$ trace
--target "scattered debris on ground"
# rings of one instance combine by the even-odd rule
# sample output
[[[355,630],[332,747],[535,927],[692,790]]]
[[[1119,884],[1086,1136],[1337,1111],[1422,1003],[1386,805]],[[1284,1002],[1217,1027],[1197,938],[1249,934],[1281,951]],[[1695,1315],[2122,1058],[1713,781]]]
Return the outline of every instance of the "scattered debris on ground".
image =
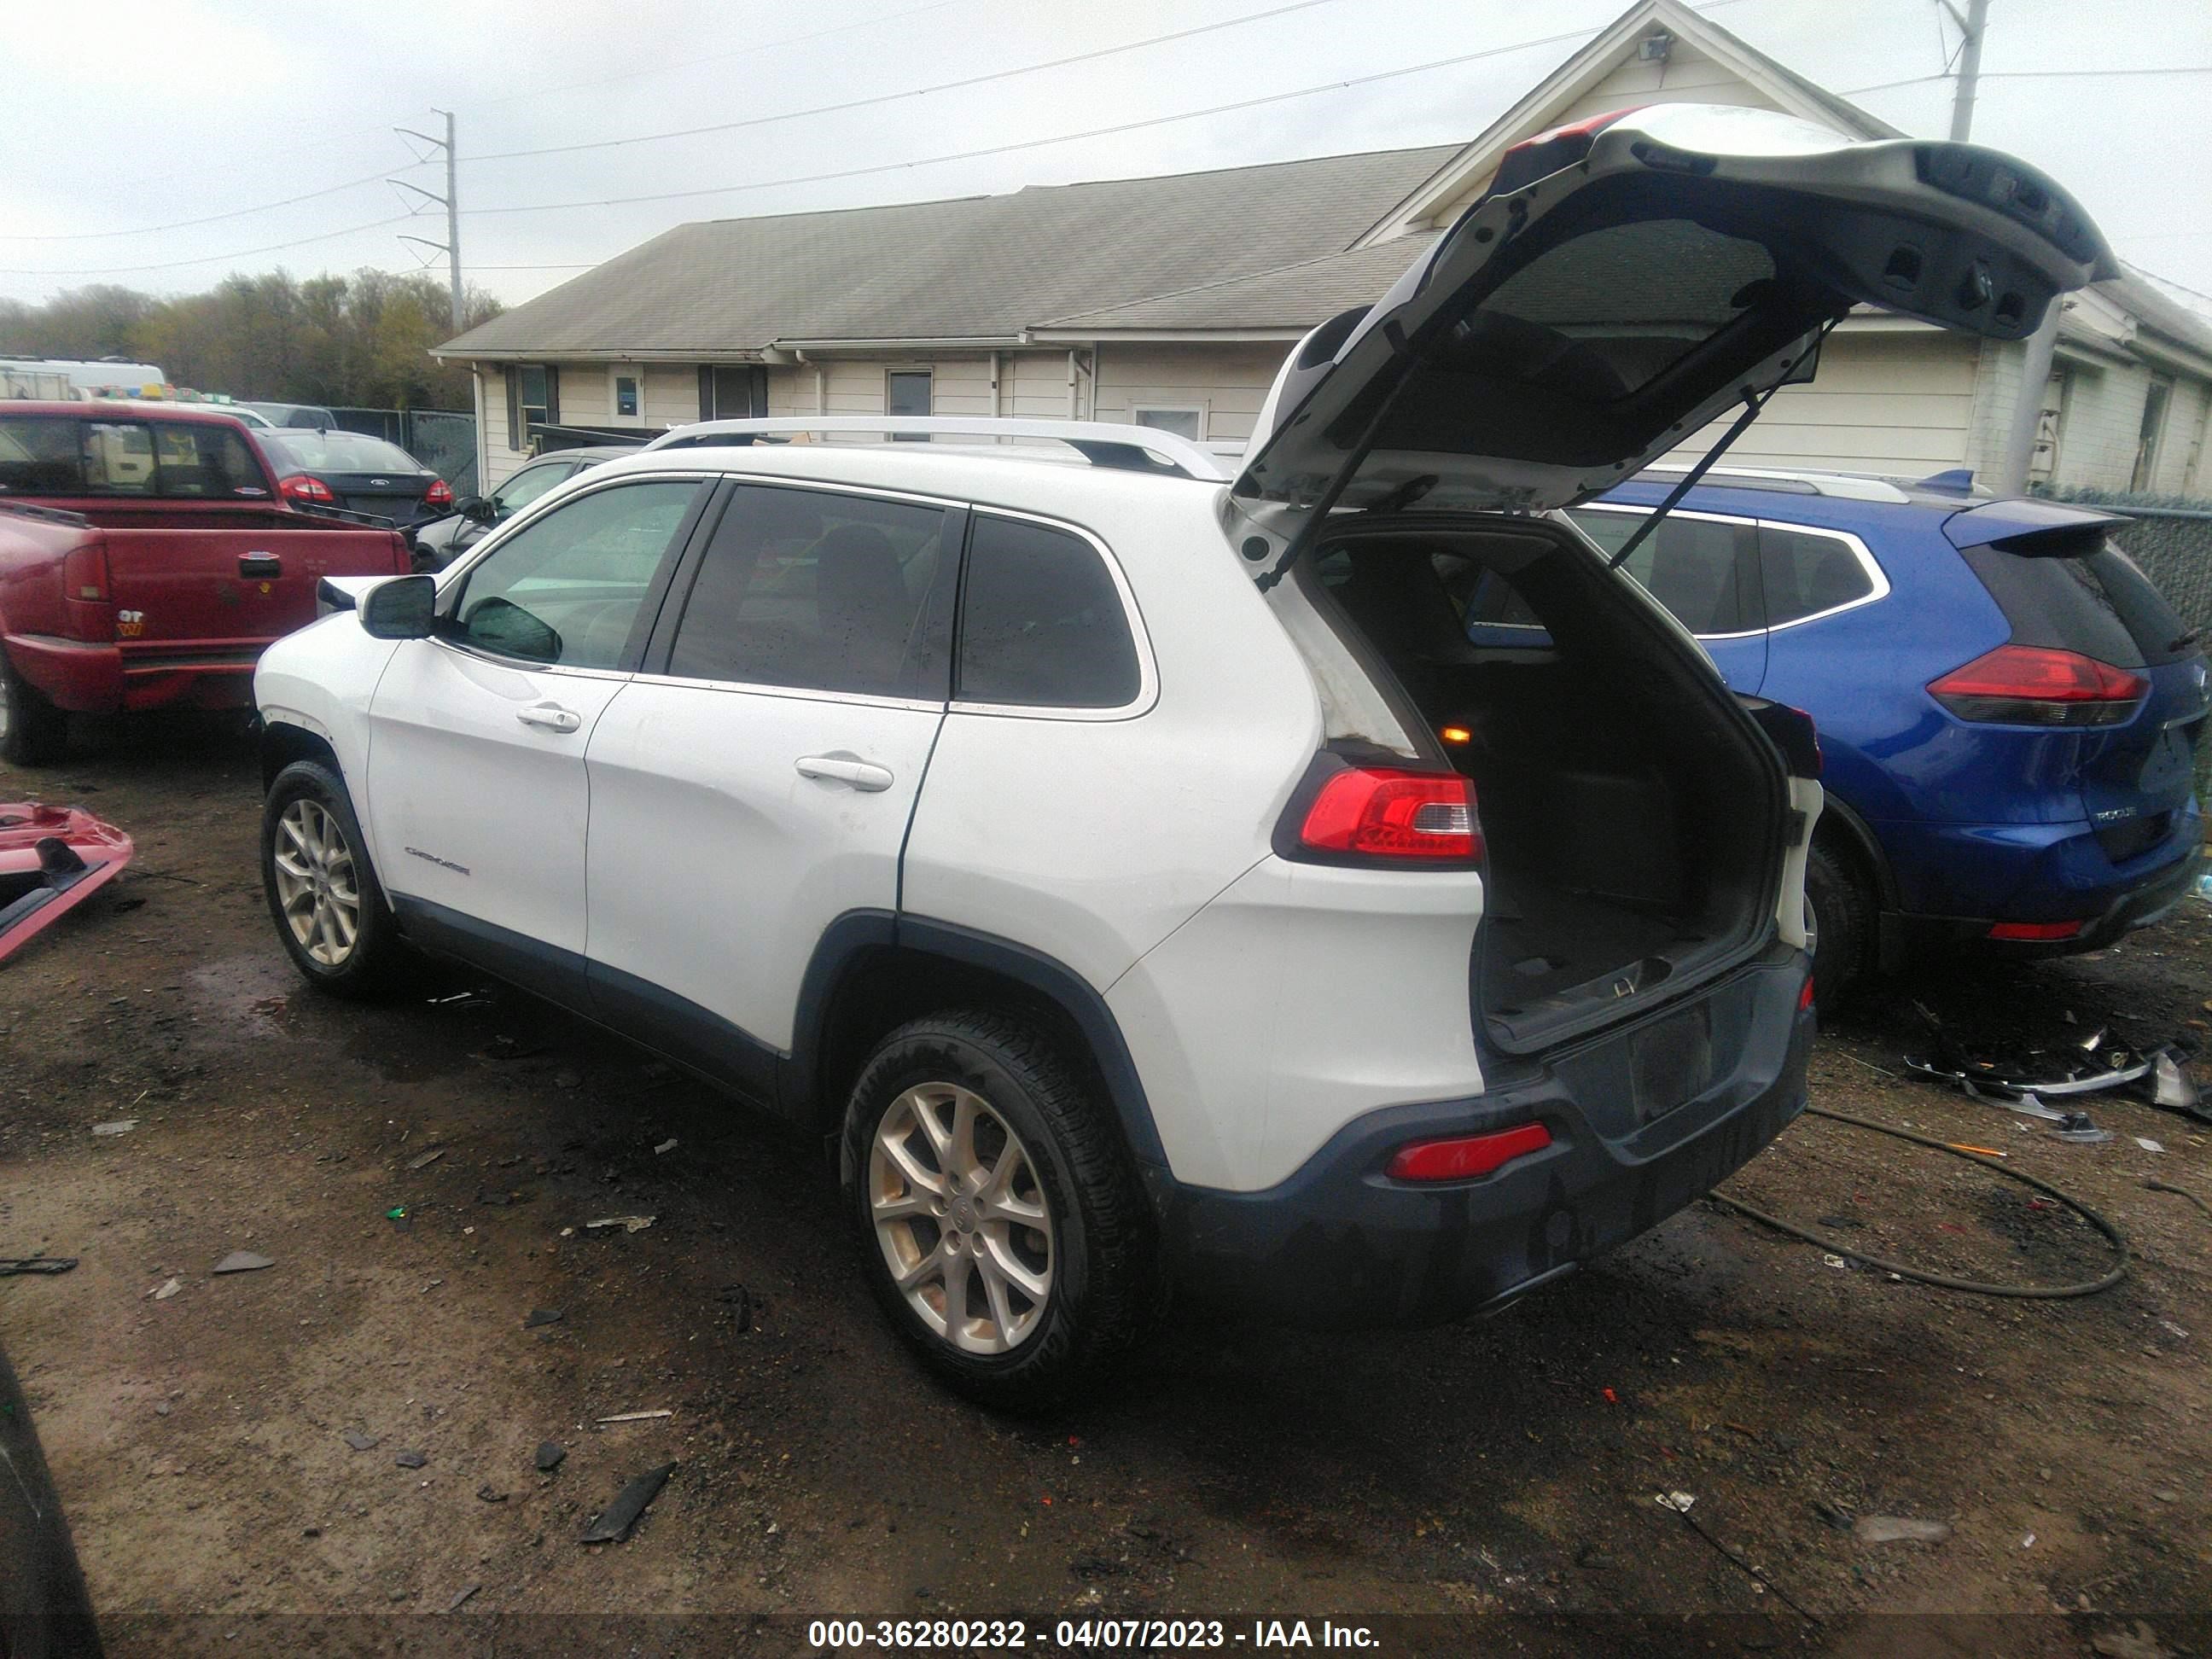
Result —
[[[243,1249],[232,1251],[216,1262],[210,1271],[215,1274],[230,1274],[263,1270],[274,1266],[274,1258]]]
[[[618,1542],[625,1540],[678,1465],[672,1462],[652,1469],[631,1480],[586,1527],[578,1541],[586,1544]]]

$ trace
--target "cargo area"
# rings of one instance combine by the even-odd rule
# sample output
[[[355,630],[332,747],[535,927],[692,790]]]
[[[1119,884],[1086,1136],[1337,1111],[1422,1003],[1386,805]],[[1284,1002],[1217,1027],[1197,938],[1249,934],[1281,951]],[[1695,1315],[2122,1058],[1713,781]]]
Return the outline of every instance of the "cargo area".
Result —
[[[1762,937],[1771,915],[1784,844],[1784,782],[1776,761],[1710,669],[1565,529],[1550,524],[1501,531],[1492,526],[1373,526],[1324,543],[1304,582],[1309,597],[1364,647],[1370,674],[1385,670],[1431,744],[1474,781],[1486,844],[1486,908],[1471,969],[1474,1007],[1492,1042],[1521,1052],[1579,1033],[1709,975]]]

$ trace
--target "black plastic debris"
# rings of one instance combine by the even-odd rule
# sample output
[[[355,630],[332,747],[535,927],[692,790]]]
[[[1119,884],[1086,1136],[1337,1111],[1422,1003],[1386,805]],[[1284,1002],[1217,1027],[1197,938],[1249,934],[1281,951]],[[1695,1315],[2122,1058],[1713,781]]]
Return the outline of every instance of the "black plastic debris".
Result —
[[[352,1449],[358,1452],[372,1449],[380,1443],[380,1437],[356,1430],[349,1430],[343,1432],[343,1438]]]
[[[481,1590],[482,1583],[471,1583],[459,1591],[449,1602],[445,1610],[448,1614],[460,1611],[465,1603]]]
[[[557,1443],[549,1441],[539,1443],[535,1454],[535,1466],[538,1472],[550,1474],[557,1468],[565,1460],[567,1454],[565,1449]]]
[[[426,1466],[428,1462],[426,1455],[419,1450],[406,1449],[397,1453],[394,1462],[398,1467],[411,1469],[418,1469]]]
[[[211,1273],[217,1275],[257,1271],[275,1266],[274,1259],[249,1250],[239,1249],[232,1251],[213,1267]]]
[[[488,1482],[480,1486],[476,1493],[477,1499],[490,1504],[503,1504],[508,1501],[509,1494],[493,1486]]]
[[[0,1258],[0,1277],[27,1275],[55,1275],[72,1270],[78,1265],[78,1258],[36,1256],[29,1258]]]
[[[443,1148],[434,1148],[419,1154],[409,1160],[405,1167],[409,1171],[418,1171],[441,1159],[446,1155]]]
[[[559,1322],[563,1317],[563,1310],[558,1310],[532,1309],[523,1322],[525,1329],[541,1328]]]
[[[578,1540],[583,1544],[617,1542],[624,1540],[678,1466],[672,1462],[646,1472],[624,1486],[611,1503],[594,1517]]]
[[[720,1288],[717,1292],[717,1299],[731,1309],[731,1316],[735,1330],[741,1334],[750,1329],[754,1313],[753,1297],[745,1285],[733,1284]]]

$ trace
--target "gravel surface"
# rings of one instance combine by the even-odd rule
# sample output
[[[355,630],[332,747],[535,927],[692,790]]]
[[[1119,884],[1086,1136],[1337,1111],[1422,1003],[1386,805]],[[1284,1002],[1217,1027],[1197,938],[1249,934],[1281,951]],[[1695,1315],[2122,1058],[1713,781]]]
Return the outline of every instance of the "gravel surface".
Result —
[[[1833,1011],[1814,1065],[1814,1103],[1981,1146],[2080,1195],[2130,1237],[2135,1270],[2116,1291],[2083,1302],[1996,1301],[1895,1281],[1703,1204],[1492,1322],[1425,1331],[1331,1337],[1179,1321],[1088,1404],[1047,1422],[997,1419],[938,1391],[908,1365],[861,1287],[819,1152],[548,1006],[448,969],[374,1010],[329,1002],[300,985],[274,939],[255,872],[258,768],[234,727],[173,720],[132,725],[51,773],[0,773],[0,797],[78,801],[137,836],[138,863],[0,972],[0,1255],[78,1255],[66,1276],[0,1280],[0,1336],[25,1380],[116,1652],[214,1650],[255,1614],[441,1613],[465,1620],[682,1613],[1003,1616],[1494,1613],[1499,1645],[1565,1652],[1637,1647],[1646,1620],[1711,1615],[1720,1651],[2131,1653],[2210,1646],[2206,1346],[2212,1343],[2212,1219],[2146,1176],[2212,1194],[2212,1137],[2175,1115],[2111,1097],[2087,1104],[2110,1145],[2064,1145],[2026,1120],[1902,1075],[1924,1002],[1972,1045],[2053,1048],[2104,1026],[2123,1045],[2204,1038],[2212,990],[2212,910],[2202,907],[2087,959],[1927,973]],[[1968,1163],[1808,1118],[1734,1180],[1729,1192],[1877,1253],[1979,1279],[2053,1283],[2103,1273],[2110,1249],[2069,1211]],[[585,1527],[634,1480],[676,1465],[624,1543],[581,1546]],[[1867,1516],[1943,1522],[1942,1539],[1868,1542]],[[1400,1646],[1466,1651],[1462,1626],[1413,1622]],[[214,1265],[241,1249],[274,1265],[216,1277]],[[606,1216],[652,1216],[649,1228],[585,1230]]]

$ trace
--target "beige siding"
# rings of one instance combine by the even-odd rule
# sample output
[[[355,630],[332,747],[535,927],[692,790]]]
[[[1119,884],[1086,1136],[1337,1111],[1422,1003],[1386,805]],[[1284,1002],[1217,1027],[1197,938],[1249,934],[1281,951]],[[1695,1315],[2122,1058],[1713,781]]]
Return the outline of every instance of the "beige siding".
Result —
[[[1249,438],[1255,417],[1288,348],[1283,344],[1123,345],[1109,343],[1099,346],[1095,417],[1102,421],[1128,422],[1139,406],[1196,407],[1202,410],[1201,442],[1238,442]]]
[[[2062,486],[2081,486],[2125,490],[2130,481],[2150,374],[2143,366],[2062,359],[2066,386],[2059,428],[2059,450],[2054,482]]]
[[[2209,415],[2212,415],[2212,384],[2202,379],[2177,377],[2168,404],[2164,432],[2156,461],[2152,489],[2162,493],[2184,495],[2191,493],[2193,484],[2203,477],[2202,459]]]
[[[1568,125],[1619,110],[1658,103],[1695,102],[1777,109],[1774,101],[1686,42],[1677,40],[1667,64],[1655,64],[1629,60],[1545,124],[1549,127]],[[1448,224],[1489,186],[1490,173],[1471,183],[1432,220],[1438,225]]]
[[[686,364],[650,364],[644,367],[642,411],[647,427],[656,429],[696,422],[700,417],[697,366]]]
[[[1784,389],[1748,432],[1729,451],[1724,465],[1816,468],[1915,477],[1967,464],[1977,380],[1978,351],[1974,342],[1930,331],[1925,332],[1839,334],[1828,342],[1814,382]],[[1705,428],[1667,458],[1679,463],[1695,459],[1724,432],[1733,414]]]
[[[1008,354],[1004,360],[1002,415],[1012,417],[1062,420],[1069,416],[1070,404],[1068,356],[1064,350],[1042,353]]]

